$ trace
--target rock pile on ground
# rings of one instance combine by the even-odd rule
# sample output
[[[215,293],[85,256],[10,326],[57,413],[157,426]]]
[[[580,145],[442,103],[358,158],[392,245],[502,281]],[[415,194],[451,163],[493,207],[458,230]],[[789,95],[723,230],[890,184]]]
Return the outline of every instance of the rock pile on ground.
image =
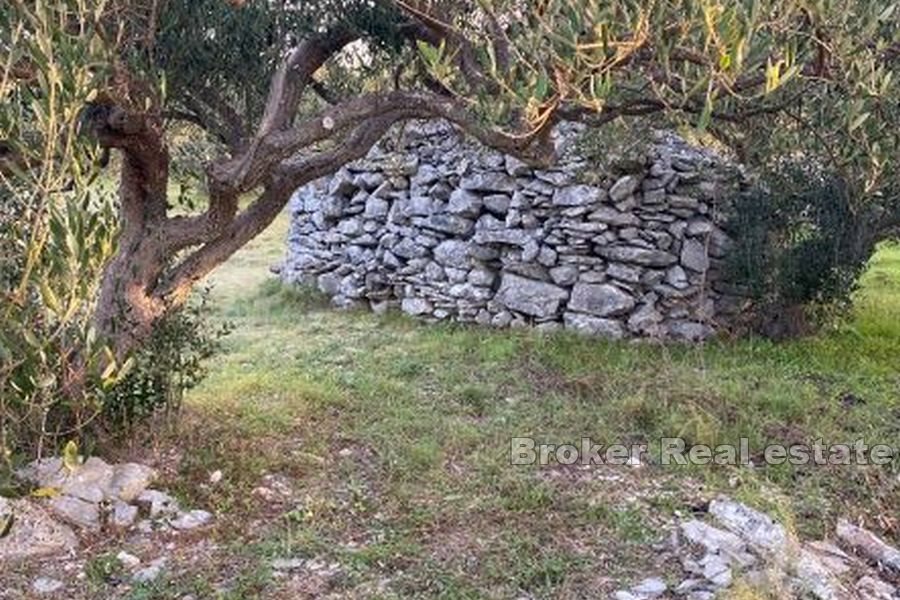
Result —
[[[695,519],[682,522],[677,530],[674,544],[686,577],[672,587],[661,578],[649,578],[614,594],[614,600],[645,600],[674,597],[690,600],[711,600],[740,580],[752,588],[763,590],[780,598],[817,598],[821,600],[899,600],[900,590],[896,585],[900,573],[900,552],[864,529],[843,521],[838,523],[834,540],[803,542],[766,514],[724,497],[711,502],[709,512],[716,525]]]
[[[367,306],[378,312],[394,307],[422,319],[466,321],[501,327],[531,324],[546,329],[563,328],[615,338],[643,336],[697,340],[735,322],[744,302],[721,283],[723,262],[732,241],[723,229],[722,204],[740,184],[739,172],[714,153],[691,146],[672,134],[658,133],[644,162],[627,174],[598,173],[574,152],[572,131],[557,131],[557,144],[563,151],[559,167],[537,171],[517,160],[466,142],[444,121],[407,124],[399,141],[391,135],[364,159],[345,168],[332,177],[300,189],[291,203],[292,226],[281,274],[286,281],[311,283],[330,296],[337,307]],[[586,171],[597,184],[583,183]]]
[[[78,544],[77,531],[95,535],[104,531],[133,529],[146,533],[162,530],[190,530],[209,524],[214,517],[209,512],[201,510],[183,510],[176,499],[166,493],[148,488],[158,476],[152,468],[136,463],[109,464],[99,458],[93,457],[70,469],[61,458],[51,458],[33,462],[16,473],[19,477],[36,488],[30,497],[16,499],[0,498],[0,524],[6,523],[6,534],[0,537],[0,560],[11,560],[45,556],[73,550]]]

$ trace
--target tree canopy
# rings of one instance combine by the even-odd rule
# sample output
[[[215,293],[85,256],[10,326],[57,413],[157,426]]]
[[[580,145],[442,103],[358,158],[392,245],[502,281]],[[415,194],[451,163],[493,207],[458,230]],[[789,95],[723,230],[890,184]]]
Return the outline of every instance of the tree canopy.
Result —
[[[62,190],[89,184],[110,149],[120,153],[118,254],[107,266],[97,312],[97,325],[124,352],[145,337],[159,318],[184,303],[193,285],[268,225],[299,186],[334,171],[367,151],[394,123],[413,118],[445,118],[492,147],[540,165],[553,162],[550,129],[561,120],[579,120],[599,127],[621,119],[654,119],[665,125],[686,124],[715,136],[753,166],[801,157],[841,176],[860,204],[897,202],[900,9],[894,0],[848,3],[838,0],[542,0],[534,3],[517,0],[13,0],[0,7],[0,162],[6,188],[40,205]],[[216,156],[204,165],[206,204],[192,214],[170,209],[171,134],[185,124],[214,143]],[[895,230],[897,210],[873,226],[879,236]]]

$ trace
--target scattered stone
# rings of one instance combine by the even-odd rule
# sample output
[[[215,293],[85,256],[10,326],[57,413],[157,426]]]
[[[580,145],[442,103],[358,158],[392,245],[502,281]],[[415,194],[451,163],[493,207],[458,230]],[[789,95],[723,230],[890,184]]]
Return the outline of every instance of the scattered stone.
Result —
[[[668,589],[667,585],[661,578],[648,578],[631,588],[631,593],[640,597],[647,598],[656,598],[665,593]]]
[[[137,518],[139,512],[138,507],[124,502],[120,500],[116,500],[113,504],[109,522],[114,528],[125,529],[133,525]]]
[[[157,474],[155,470],[147,466],[135,463],[126,463],[115,465],[109,487],[108,498],[117,498],[125,502],[132,502],[139,497],[144,490],[156,480]]]
[[[845,520],[838,520],[836,531],[838,539],[848,547],[874,563],[900,575],[900,551],[886,543],[868,530],[854,525]]]
[[[304,568],[307,562],[305,559],[293,558],[284,559],[283,557],[279,559],[273,559],[271,562],[271,566],[273,570],[282,571],[298,570]]]
[[[125,551],[121,551],[116,555],[116,559],[126,568],[130,570],[134,570],[141,564],[141,560],[136,556]]]
[[[149,514],[151,518],[155,518],[163,516],[174,516],[178,514],[180,510],[176,499],[166,493],[154,490],[145,490],[136,499],[137,504],[149,510]]]
[[[688,541],[703,546],[708,553],[715,553],[727,557],[730,562],[734,562],[743,567],[747,567],[755,563],[755,558],[750,554],[746,544],[738,536],[733,533],[716,528],[698,520],[692,520],[681,524],[680,528],[681,532]]]
[[[18,499],[12,500],[0,497],[0,518],[4,524],[9,516],[13,519],[7,535],[0,537],[0,564],[28,558],[44,557],[73,550],[78,544],[77,538],[71,528],[54,520],[49,514],[35,503],[27,499]]]
[[[32,589],[36,594],[41,595],[52,594],[64,588],[64,583],[58,580],[46,577],[38,577],[32,584]]]
[[[212,514],[203,510],[194,510],[181,513],[178,517],[170,521],[169,525],[177,530],[184,531],[192,530],[209,524],[213,518]]]
[[[47,506],[53,514],[69,524],[85,529],[98,530],[101,524],[99,505],[95,503],[83,500],[72,496],[61,495],[49,499]]]
[[[132,580],[136,583],[148,583],[154,581],[160,576],[166,565],[167,561],[167,557],[162,557],[153,561],[146,567],[138,570],[133,573]]]

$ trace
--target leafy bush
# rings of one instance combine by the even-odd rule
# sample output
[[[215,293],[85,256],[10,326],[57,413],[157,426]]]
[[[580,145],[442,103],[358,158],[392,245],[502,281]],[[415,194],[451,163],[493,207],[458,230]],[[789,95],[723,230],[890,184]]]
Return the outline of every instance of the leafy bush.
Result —
[[[757,302],[756,325],[760,332],[773,337],[788,337],[807,333],[843,312],[849,307],[859,279],[875,247],[876,214],[872,208],[859,210],[852,191],[840,176],[822,171],[807,163],[792,162],[783,164],[735,199],[726,226],[737,242],[727,258],[726,274],[730,282],[743,288]]]
[[[198,384],[206,374],[205,361],[219,350],[221,337],[228,333],[229,325],[213,328],[206,317],[208,305],[208,290],[205,290],[197,299],[180,310],[167,316],[155,329],[149,340],[133,357],[133,369],[104,396],[104,424],[113,432],[127,432],[145,420],[162,412],[166,417],[177,416],[180,409],[184,392]]]

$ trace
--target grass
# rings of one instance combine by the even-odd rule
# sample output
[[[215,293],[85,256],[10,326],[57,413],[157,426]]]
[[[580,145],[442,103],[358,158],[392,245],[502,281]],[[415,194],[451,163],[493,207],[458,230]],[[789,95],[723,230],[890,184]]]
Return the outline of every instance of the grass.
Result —
[[[329,592],[340,598],[596,598],[646,574],[671,575],[673,566],[659,562],[652,545],[662,540],[676,515],[687,515],[721,492],[774,513],[803,535],[823,536],[840,516],[858,519],[896,542],[900,537],[894,509],[900,501],[898,473],[882,467],[766,467],[755,454],[755,466],[510,466],[510,438],[526,436],[557,444],[589,437],[599,444],[648,442],[652,452],[661,437],[683,437],[690,443],[734,443],[746,436],[755,450],[771,443],[852,442],[895,443],[900,429],[900,369],[900,246],[882,248],[867,273],[851,320],[813,338],[778,344],[763,340],[722,341],[695,347],[622,343],[530,331],[496,331],[452,325],[427,326],[398,316],[333,311],[313,292],[282,287],[266,271],[282,252],[285,217],[212,275],[214,318],[235,325],[207,379],[186,398],[188,410],[177,437],[158,441],[160,453],[175,452],[180,458],[168,471],[166,485],[192,505],[217,510],[216,552],[183,565],[164,584],[132,590],[132,598],[167,598],[193,592],[203,597],[266,598],[320,597]],[[297,557],[341,565],[338,574],[272,579],[269,563],[276,557]],[[290,495],[281,501],[262,500],[252,491],[273,475],[285,480]],[[733,598],[765,597],[738,586]],[[220,484],[207,485],[210,471],[224,471]]]
[[[895,365],[900,345],[900,247],[886,247],[878,254],[864,280],[852,320],[813,338],[778,344],[763,340],[725,341],[694,347],[617,343],[560,334],[422,325],[399,317],[330,311],[314,293],[284,287],[259,275],[280,250],[283,223],[215,273],[217,315],[237,325],[209,378],[188,398],[193,417],[208,423],[189,444],[197,455],[187,463],[228,469],[234,496],[241,497],[263,472],[289,473],[300,496],[291,525],[277,523],[263,536],[290,537],[290,544],[279,546],[293,555],[325,556],[342,564],[349,574],[335,586],[351,598],[360,582],[389,579],[389,597],[510,597],[524,592],[539,597],[580,597],[640,575],[654,561],[648,545],[661,537],[660,525],[722,491],[775,513],[805,535],[823,535],[838,516],[858,517],[895,540],[900,538],[891,510],[900,500],[895,472],[873,467],[766,467],[717,466],[618,468],[511,467],[508,463],[509,438],[523,435],[558,444],[588,436],[600,443],[649,442],[668,436],[713,445],[749,438],[751,448],[813,441],[893,443],[900,428],[900,373]]]

